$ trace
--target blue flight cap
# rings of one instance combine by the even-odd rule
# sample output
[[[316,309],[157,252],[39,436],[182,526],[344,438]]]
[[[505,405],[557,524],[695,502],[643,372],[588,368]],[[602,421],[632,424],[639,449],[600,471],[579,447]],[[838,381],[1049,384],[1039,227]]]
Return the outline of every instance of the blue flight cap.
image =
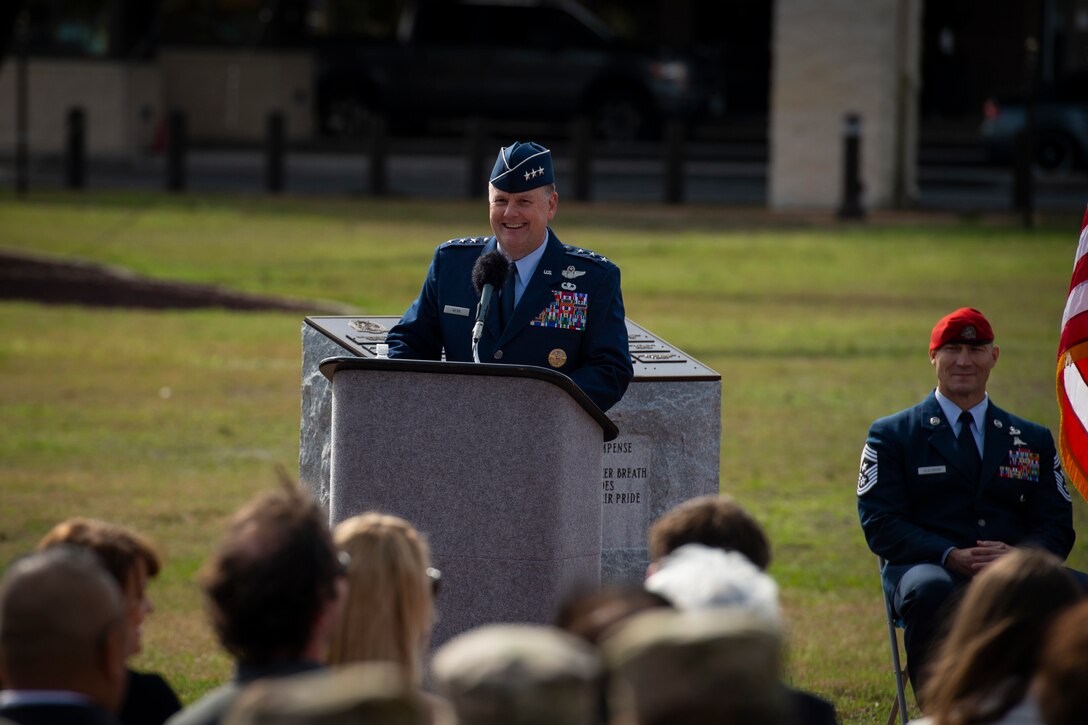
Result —
[[[498,189],[511,193],[525,192],[554,182],[552,159],[550,150],[534,142],[516,142],[509,146],[501,148],[490,178],[490,183]]]

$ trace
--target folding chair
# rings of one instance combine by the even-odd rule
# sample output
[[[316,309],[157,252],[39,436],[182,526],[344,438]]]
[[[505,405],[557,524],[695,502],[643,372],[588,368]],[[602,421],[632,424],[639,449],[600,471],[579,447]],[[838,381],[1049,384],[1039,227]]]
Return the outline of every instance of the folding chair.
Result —
[[[898,717],[901,725],[906,725],[909,719],[907,712],[905,690],[906,667],[900,655],[900,650],[896,629],[904,627],[902,621],[895,616],[892,604],[884,594],[882,584],[881,589],[881,597],[884,602],[887,626],[896,687],[896,696],[892,703],[886,725],[894,725]],[[882,573],[885,562],[883,558],[878,556],[878,571]]]

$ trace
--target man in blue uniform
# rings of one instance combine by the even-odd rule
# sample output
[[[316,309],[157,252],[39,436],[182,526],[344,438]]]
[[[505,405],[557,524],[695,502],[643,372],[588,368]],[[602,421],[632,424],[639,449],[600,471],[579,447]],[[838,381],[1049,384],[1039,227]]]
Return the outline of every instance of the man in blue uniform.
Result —
[[[539,366],[557,370],[570,377],[604,411],[620,400],[633,376],[618,267],[601,255],[562,243],[547,224],[555,216],[558,201],[550,151],[535,143],[515,143],[500,150],[489,184],[490,225],[495,236],[455,239],[438,246],[419,296],[387,337],[390,358],[441,360],[443,350],[448,361],[472,362],[472,332],[479,295],[472,282],[472,270],[478,258],[497,249],[513,263],[513,269],[488,312],[478,348],[480,362]]]
[[[860,521],[870,549],[888,562],[882,573],[885,594],[904,623],[908,670],[916,697],[921,689],[928,660],[956,592],[981,570],[1016,546],[1046,549],[1064,560],[1074,543],[1070,497],[1050,433],[1046,428],[1006,412],[989,401],[985,386],[1000,354],[990,324],[978,310],[963,307],[941,319],[932,331],[929,356],[937,374],[937,389],[918,405],[872,423],[862,455],[857,491]]]

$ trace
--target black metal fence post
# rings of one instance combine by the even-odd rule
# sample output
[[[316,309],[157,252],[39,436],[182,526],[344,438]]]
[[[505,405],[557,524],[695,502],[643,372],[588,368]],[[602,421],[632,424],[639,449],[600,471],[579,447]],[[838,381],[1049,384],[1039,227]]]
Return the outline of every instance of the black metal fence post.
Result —
[[[187,183],[186,165],[187,139],[186,117],[183,111],[174,110],[169,113],[168,120],[168,140],[166,174],[166,187],[168,191],[180,192],[185,190]]]
[[[1029,218],[1032,204],[1034,178],[1032,166],[1033,162],[1032,135],[1026,130],[1022,130],[1014,136],[1013,160],[1012,208],[1021,211]]]
[[[589,117],[579,116],[574,120],[572,127],[574,166],[574,187],[573,196],[576,201],[589,201],[591,197],[592,163],[592,122]]]
[[[15,189],[18,196],[25,196],[29,190],[29,176],[28,109],[29,104],[27,39],[29,32],[28,27],[29,21],[27,16],[28,10],[24,10],[17,27],[18,58],[15,67],[16,106],[15,133]]]
[[[686,131],[686,126],[683,120],[674,118],[667,121],[665,129],[665,201],[670,204],[682,204],[684,196],[684,142]]]
[[[266,121],[265,176],[265,189],[271,193],[280,193],[284,190],[285,166],[285,118],[283,112],[275,111],[268,114]]]
[[[1025,72],[1027,91],[1025,126],[1015,139],[1014,160],[1014,204],[1021,212],[1022,223],[1025,229],[1033,228],[1036,194],[1034,170],[1037,139],[1037,112],[1036,105],[1040,71],[1039,54],[1039,42],[1035,34],[1042,25],[1042,17],[1036,16],[1032,18],[1036,27],[1034,31],[1030,30],[1025,42]],[[1042,12],[1043,3],[1039,3],[1038,11]]]
[[[371,118],[369,160],[369,187],[372,195],[381,197],[387,195],[387,162],[388,158],[387,139],[387,122],[384,116],[375,113]]]
[[[856,113],[847,113],[844,119],[844,142],[843,193],[841,205],[838,211],[838,218],[843,219],[863,219],[866,214],[861,202],[863,187],[860,168],[861,164],[861,116]]]
[[[485,190],[487,177],[485,166],[485,153],[486,134],[484,121],[481,117],[475,116],[468,119],[466,126],[466,152],[468,164],[468,172],[466,180],[466,191],[468,198],[479,198]]]
[[[84,189],[86,178],[85,170],[86,158],[86,113],[81,107],[72,107],[66,115],[65,172],[65,186],[70,189]]]

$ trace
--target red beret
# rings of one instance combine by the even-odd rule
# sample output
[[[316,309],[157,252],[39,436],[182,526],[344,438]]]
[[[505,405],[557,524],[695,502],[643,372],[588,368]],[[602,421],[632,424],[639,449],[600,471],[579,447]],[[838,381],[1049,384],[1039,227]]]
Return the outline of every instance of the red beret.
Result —
[[[993,342],[994,336],[992,328],[982,313],[975,309],[965,307],[957,310],[942,318],[934,327],[931,335],[930,348],[930,353],[945,345],[951,343],[984,344]]]

